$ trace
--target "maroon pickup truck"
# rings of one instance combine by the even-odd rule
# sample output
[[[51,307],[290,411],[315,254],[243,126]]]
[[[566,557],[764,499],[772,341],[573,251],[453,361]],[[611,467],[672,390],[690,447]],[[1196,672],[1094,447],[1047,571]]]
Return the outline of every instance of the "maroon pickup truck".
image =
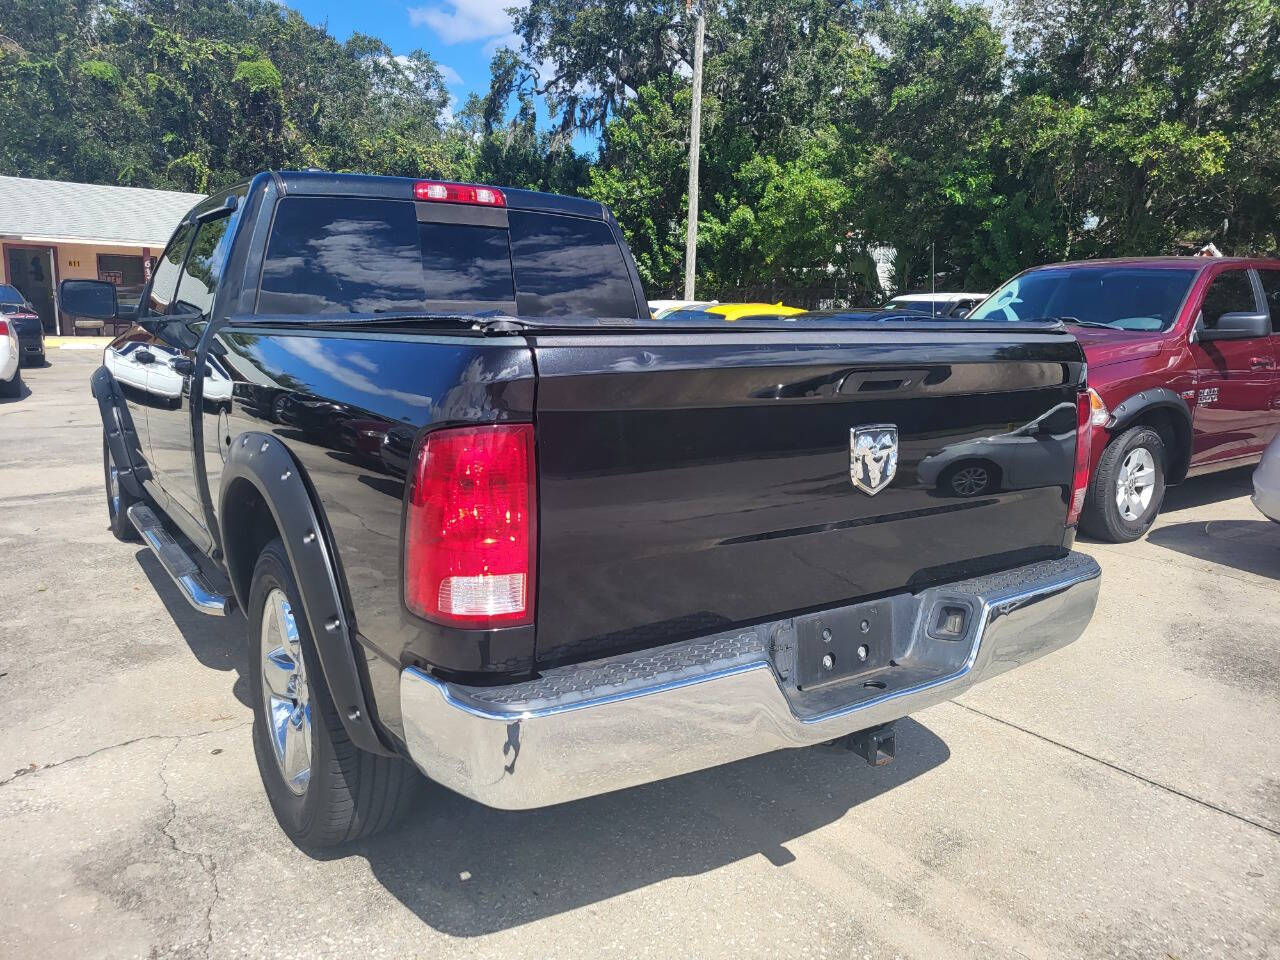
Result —
[[[969,320],[1058,317],[1067,323],[1085,349],[1092,407],[1092,461],[1081,523],[1084,532],[1114,542],[1134,541],[1148,530],[1160,508],[1166,486],[1195,475],[1256,462],[1280,428],[1280,336],[1272,322],[1280,319],[1280,260],[1167,257],[1066,263],[1034,268],[1011,279],[970,315]],[[999,487],[1005,466],[993,460],[967,473],[954,470],[946,476],[965,479],[969,496]]]

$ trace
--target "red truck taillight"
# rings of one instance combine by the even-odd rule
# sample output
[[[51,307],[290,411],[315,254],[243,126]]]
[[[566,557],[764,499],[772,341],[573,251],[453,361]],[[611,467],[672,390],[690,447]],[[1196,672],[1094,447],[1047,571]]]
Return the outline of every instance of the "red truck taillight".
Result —
[[[419,448],[412,475],[405,530],[404,601],[411,612],[440,623],[471,628],[516,626],[533,623],[536,552],[536,483],[533,427],[530,423],[442,429],[429,434]]]
[[[1064,524],[1069,527],[1077,524],[1082,511],[1087,493],[1091,455],[1092,412],[1090,392],[1082,391],[1077,396],[1077,416],[1075,458],[1068,513]]]

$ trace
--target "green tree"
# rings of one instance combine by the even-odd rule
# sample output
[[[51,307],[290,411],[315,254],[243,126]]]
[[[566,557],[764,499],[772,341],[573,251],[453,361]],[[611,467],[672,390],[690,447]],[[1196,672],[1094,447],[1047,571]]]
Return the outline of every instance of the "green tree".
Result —
[[[1135,0],[1015,0],[1009,5],[1015,48],[1023,52],[1014,69],[1006,129],[1012,171],[1033,184],[1058,225],[1055,252],[1086,256],[1171,250],[1177,244],[1199,245],[1211,239],[1230,252],[1275,252],[1280,211],[1280,139],[1275,133],[1280,113],[1280,4],[1275,0],[1176,0],[1158,5]]]

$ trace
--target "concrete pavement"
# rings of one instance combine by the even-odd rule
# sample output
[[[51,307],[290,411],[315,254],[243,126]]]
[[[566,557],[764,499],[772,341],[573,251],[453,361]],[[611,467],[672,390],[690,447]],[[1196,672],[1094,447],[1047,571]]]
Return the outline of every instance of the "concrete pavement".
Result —
[[[503,814],[433,789],[402,831],[317,859],[296,850],[279,831],[259,785],[249,737],[243,619],[209,620],[188,610],[146,551],[114,541],[106,527],[99,420],[86,383],[98,354],[56,351],[51,367],[23,371],[30,395],[0,406],[0,957],[162,957],[321,956],[414,957],[1081,957],[1230,958],[1280,956],[1280,590],[1280,532],[1249,505],[1247,470],[1192,482],[1176,491],[1151,536],[1130,546],[1084,544],[1105,569],[1098,617],[1076,645],[903,722],[895,764],[876,770],[831,747],[792,751],[548,810]]]

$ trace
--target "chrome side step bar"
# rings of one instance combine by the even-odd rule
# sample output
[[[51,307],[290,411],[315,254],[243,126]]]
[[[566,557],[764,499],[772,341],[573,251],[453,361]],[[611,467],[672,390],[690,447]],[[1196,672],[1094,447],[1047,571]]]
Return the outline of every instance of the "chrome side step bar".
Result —
[[[167,530],[151,508],[138,502],[127,509],[127,516],[189,604],[200,613],[213,616],[225,616],[235,604],[233,599],[213,586],[204,572]]]

